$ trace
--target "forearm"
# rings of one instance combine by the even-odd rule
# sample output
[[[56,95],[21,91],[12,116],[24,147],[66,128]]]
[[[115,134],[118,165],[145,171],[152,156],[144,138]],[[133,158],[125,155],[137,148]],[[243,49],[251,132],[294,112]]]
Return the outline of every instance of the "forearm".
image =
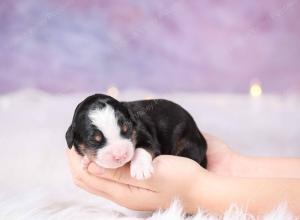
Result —
[[[279,178],[300,178],[300,158],[279,158],[257,157],[245,156],[236,154],[234,159],[231,164],[231,175],[238,177],[248,177]]]
[[[300,215],[300,180],[294,179],[275,179],[267,178],[263,179],[255,178],[250,179],[250,178],[224,177],[219,176],[203,171],[196,186],[194,191],[196,196],[195,201],[196,206],[206,209],[208,211],[216,213],[223,213],[231,204],[235,204],[253,214],[258,215],[263,214],[277,207],[281,202],[287,202],[288,207],[295,215]]]

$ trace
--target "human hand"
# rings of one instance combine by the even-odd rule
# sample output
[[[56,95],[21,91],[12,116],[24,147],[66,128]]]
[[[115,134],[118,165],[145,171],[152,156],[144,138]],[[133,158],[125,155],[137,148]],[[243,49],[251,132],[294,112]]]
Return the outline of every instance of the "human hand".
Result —
[[[205,174],[205,170],[200,167],[197,163],[187,158],[165,155],[159,156],[153,160],[153,164],[155,172],[151,178],[141,181],[135,179],[131,177],[129,164],[115,170],[105,169],[98,166],[94,163],[86,164],[84,158],[78,155],[73,147],[71,150],[67,150],[67,153],[71,170],[75,184],[88,192],[105,197],[119,204],[132,209],[141,210],[154,210],[158,208],[164,208],[168,207],[171,201],[176,197],[180,199],[184,206],[185,210],[196,211],[197,206],[194,201],[200,198],[194,198],[195,187],[199,189],[201,183],[205,178],[198,179]],[[208,134],[204,134],[208,145],[207,157],[208,161],[208,170],[222,175],[229,175],[230,171],[231,161],[235,158],[235,153],[225,144],[217,138]],[[84,170],[81,166],[84,165]]]
[[[120,168],[114,170],[104,169],[99,167],[94,163],[90,163],[86,168],[88,169],[82,169],[82,157],[77,154],[74,149],[67,150],[70,166],[74,181],[81,188],[93,194],[102,196],[130,209],[145,211],[152,211],[161,208],[167,208],[175,197],[181,200],[184,211],[191,213],[195,213],[200,206],[208,211],[215,212],[223,212],[233,202],[248,207],[251,212],[258,214],[275,207],[283,198],[289,202],[295,213],[299,213],[300,207],[295,204],[300,204],[299,180],[295,179],[254,178],[224,177],[208,172],[200,166],[194,161],[187,158],[167,155],[162,155],[153,160],[154,174],[148,179],[141,181],[130,177],[130,168],[128,164]],[[205,137],[208,143],[208,170],[221,174],[230,174],[232,168],[235,163],[239,164],[244,158],[230,150],[228,146],[214,137],[206,134]],[[274,162],[279,162],[262,159],[259,166],[263,166],[263,170],[270,172],[270,165],[274,166]],[[285,159],[281,164],[294,165],[286,167],[298,167],[299,159]],[[252,203],[249,203],[249,197],[255,198]],[[278,171],[279,167],[276,166],[274,170]],[[248,173],[243,170],[243,175]],[[259,184],[260,190],[256,190]],[[255,159],[254,163],[257,164],[257,159]],[[283,192],[279,194],[278,191]]]
[[[90,163],[87,170],[82,169],[81,163],[82,157],[77,154],[73,147],[71,150],[67,150],[67,154],[74,181],[76,185],[89,192],[109,199],[125,207],[136,210],[151,211],[161,208],[167,208],[174,198],[179,198],[186,212],[196,212],[198,205],[196,202],[199,198],[195,198],[195,189],[201,187],[201,180],[199,181],[206,172],[203,168],[199,166],[196,162],[188,158],[165,155],[156,157],[153,161],[153,166],[155,171],[151,178],[141,181],[131,177],[129,163],[117,169],[105,169],[101,168],[94,163]]]
[[[214,173],[225,176],[232,176],[234,173],[234,167],[235,161],[237,161],[240,156],[239,154],[235,152],[226,144],[218,138],[212,135],[205,133],[204,132],[204,136],[207,142],[207,159],[208,163],[207,166],[207,170],[208,170]]]

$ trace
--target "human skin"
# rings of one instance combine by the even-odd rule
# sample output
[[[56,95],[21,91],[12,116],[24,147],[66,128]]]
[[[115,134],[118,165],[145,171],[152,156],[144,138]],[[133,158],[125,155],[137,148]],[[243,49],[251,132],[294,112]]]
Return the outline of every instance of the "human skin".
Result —
[[[209,134],[204,134],[205,137],[208,143],[208,150],[207,154],[208,158],[208,170],[217,174],[225,176],[246,177],[253,178],[261,177],[268,178],[300,178],[300,158],[291,158],[269,157],[264,157],[246,156],[234,151],[226,144],[214,136]]]
[[[259,215],[268,211],[275,207],[281,202],[287,202],[289,209],[295,214],[300,215],[300,179],[296,179],[297,175],[295,172],[295,178],[249,178],[237,177],[242,170],[240,167],[236,171],[231,167],[243,158],[231,151],[225,143],[210,135],[205,135],[208,143],[208,170],[203,169],[195,162],[187,158],[165,155],[157,157],[153,160],[154,172],[152,177],[142,181],[131,178],[128,164],[120,168],[112,170],[100,168],[94,162],[88,166],[88,170],[82,170],[81,163],[82,158],[77,154],[73,148],[67,151],[71,170],[75,184],[87,191],[96,195],[102,196],[130,209],[147,211],[151,211],[161,208],[167,208],[174,198],[178,198],[182,203],[184,210],[189,213],[195,213],[199,207],[214,213],[222,213],[233,203],[234,203],[254,214]],[[263,176],[270,168],[264,165],[260,172],[257,173],[259,177]],[[277,173],[271,166],[271,173],[277,174],[274,177],[286,175]],[[248,163],[249,162],[245,162],[245,168],[242,173],[246,177]],[[297,163],[299,159],[292,159],[292,164]],[[283,161],[279,158],[279,162],[289,163],[288,159]],[[300,171],[300,166],[293,169],[298,169],[298,174]],[[254,172],[251,171],[249,175],[253,176]],[[270,163],[268,158],[266,163]]]

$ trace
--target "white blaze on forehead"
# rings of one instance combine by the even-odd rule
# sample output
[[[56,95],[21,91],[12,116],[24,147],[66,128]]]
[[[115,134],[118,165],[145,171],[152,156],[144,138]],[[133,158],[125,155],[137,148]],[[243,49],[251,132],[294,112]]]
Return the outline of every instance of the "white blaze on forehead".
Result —
[[[116,118],[114,109],[109,105],[106,105],[104,108],[100,109],[91,110],[89,113],[89,117],[91,120],[93,125],[95,125],[103,134],[109,143],[110,142],[121,138],[120,133],[120,128],[118,124],[117,118]]]
[[[134,152],[134,146],[131,140],[122,137],[120,133],[121,130],[118,124],[118,119],[116,118],[114,109],[110,105],[106,105],[104,108],[100,109],[91,110],[88,115],[93,125],[94,125],[102,132],[104,136],[107,141],[106,145],[102,148],[98,149],[95,162],[100,166],[106,168],[115,168],[120,167],[131,160],[133,156]],[[118,157],[120,159],[115,159]]]

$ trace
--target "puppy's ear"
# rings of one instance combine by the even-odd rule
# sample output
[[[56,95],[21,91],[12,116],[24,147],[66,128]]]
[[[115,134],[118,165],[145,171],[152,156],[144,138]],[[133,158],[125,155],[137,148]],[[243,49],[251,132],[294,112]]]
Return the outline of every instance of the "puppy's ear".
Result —
[[[132,111],[130,107],[128,106],[126,102],[120,102],[121,104],[124,108],[124,110],[128,112],[130,119],[133,123],[134,124],[138,123],[137,122],[137,119],[138,115]]]
[[[73,129],[71,124],[67,131],[65,136],[67,143],[69,149],[71,149],[73,145],[74,141],[74,134]]]

